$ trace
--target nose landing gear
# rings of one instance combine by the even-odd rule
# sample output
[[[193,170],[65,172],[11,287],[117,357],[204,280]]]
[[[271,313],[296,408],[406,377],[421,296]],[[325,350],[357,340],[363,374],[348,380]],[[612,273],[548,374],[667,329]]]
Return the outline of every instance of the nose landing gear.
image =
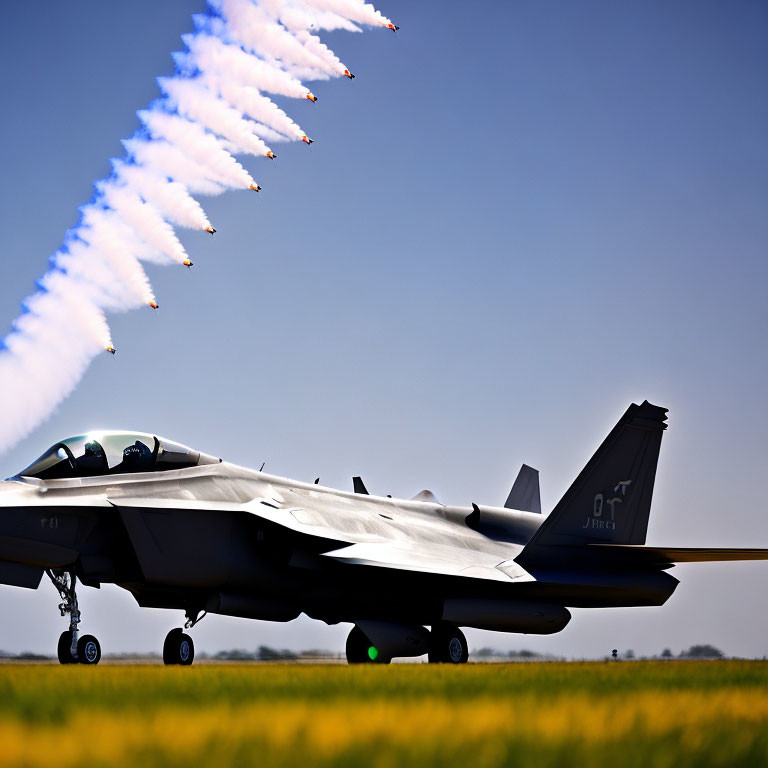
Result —
[[[191,637],[178,628],[174,628],[167,634],[163,647],[163,660],[165,665],[192,665],[194,658],[194,644]],[[204,611],[188,609],[186,613],[185,629],[190,629],[208,614]]]
[[[76,577],[74,573],[67,572],[57,573],[50,569],[45,570],[57,590],[62,601],[58,606],[62,617],[69,615],[70,621],[69,629],[62,633],[59,638],[57,648],[58,659],[61,664],[81,663],[88,665],[98,664],[101,658],[101,651],[99,642],[93,635],[87,635],[79,636],[78,625],[81,621],[81,617],[76,592]]]
[[[165,665],[192,665],[194,658],[194,644],[191,637],[178,628],[174,628],[167,634],[163,647],[163,660]]]

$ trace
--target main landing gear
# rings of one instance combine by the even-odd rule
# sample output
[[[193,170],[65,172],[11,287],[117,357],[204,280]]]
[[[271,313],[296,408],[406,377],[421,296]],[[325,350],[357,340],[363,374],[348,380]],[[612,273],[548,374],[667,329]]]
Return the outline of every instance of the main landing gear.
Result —
[[[163,660],[165,665],[192,665],[194,658],[194,644],[192,638],[181,629],[175,627],[167,634],[163,647]],[[190,629],[206,615],[206,611],[187,611],[184,629]]]
[[[430,641],[430,649],[428,655],[428,663],[438,663],[461,664],[466,663],[468,659],[468,647],[466,639],[463,633],[458,627],[448,624],[439,624],[432,627]]]
[[[80,663],[88,665],[97,665],[101,658],[101,649],[98,640],[92,635],[79,635],[78,625],[81,619],[76,592],[76,575],[70,572],[56,573],[48,568],[46,572],[59,594],[62,601],[58,606],[62,616],[69,615],[70,619],[69,629],[60,635],[57,648],[58,659],[61,664],[67,664]]]

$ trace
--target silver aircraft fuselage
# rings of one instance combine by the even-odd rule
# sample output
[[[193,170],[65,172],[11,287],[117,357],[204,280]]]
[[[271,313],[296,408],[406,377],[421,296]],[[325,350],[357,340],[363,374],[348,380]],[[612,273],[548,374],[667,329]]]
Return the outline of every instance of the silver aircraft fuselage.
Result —
[[[442,505],[426,490],[410,501],[370,495],[357,477],[354,493],[278,477],[221,461],[151,435],[114,433],[70,439],[55,445],[28,469],[0,485],[0,583],[36,588],[47,571],[73,618],[72,651],[74,655],[79,617],[74,589],[76,578],[89,587],[112,582],[130,591],[141,606],[183,609],[191,626],[206,612],[285,622],[303,613],[328,623],[350,622],[356,625],[347,647],[352,661],[373,637],[384,658],[422,653],[445,640],[466,661],[466,644],[458,627],[541,634],[561,631],[570,619],[568,608],[663,605],[679,582],[667,572],[677,562],[768,558],[768,551],[644,547],[661,436],[666,426],[666,410],[646,403],[631,405],[549,516],[509,507],[513,499],[525,499],[528,510],[539,510],[537,473],[525,466],[505,507]],[[451,655],[444,647],[434,658],[445,660]],[[516,491],[522,477],[529,488]]]

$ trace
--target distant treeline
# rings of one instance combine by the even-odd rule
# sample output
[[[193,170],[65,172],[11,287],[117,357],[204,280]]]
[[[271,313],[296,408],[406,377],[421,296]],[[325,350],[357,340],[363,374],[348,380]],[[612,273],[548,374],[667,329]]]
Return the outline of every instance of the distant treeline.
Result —
[[[639,659],[643,660],[692,659],[721,659],[726,657],[725,652],[710,644],[695,644],[676,655],[667,647],[658,655],[638,657],[632,649],[622,651],[610,652],[607,657],[625,660],[632,660]],[[529,660],[568,660],[564,657],[557,657],[538,653],[527,649],[506,651],[499,650],[489,647],[483,647],[470,652],[470,658],[489,660],[494,659]]]
[[[196,658],[218,661],[292,661],[320,659],[334,659],[345,658],[343,653],[320,649],[303,650],[299,652],[262,645],[254,650],[238,649],[222,650],[215,653],[198,652]],[[676,655],[667,647],[658,655],[637,657],[632,649],[618,652],[614,655],[606,654],[606,658],[615,658],[619,660],[640,660],[705,659],[721,659],[726,658],[725,652],[710,644],[695,644]],[[482,661],[508,660],[521,661],[564,661],[568,658],[544,654],[528,649],[504,651],[488,647],[481,647],[470,652],[471,659]],[[26,652],[15,654],[0,650],[0,659],[12,659],[22,661],[44,661],[56,658],[51,655],[45,655]],[[160,658],[158,653],[121,653],[119,654],[105,654],[105,658],[130,660],[135,659]]]
[[[297,652],[286,649],[277,649],[263,645],[254,650],[237,649],[223,650],[215,653],[197,652],[196,659],[203,659],[229,661],[286,661],[337,658],[343,657],[343,653],[335,652],[329,650],[315,649],[305,650]],[[23,661],[44,661],[56,658],[53,654],[49,655],[26,652],[15,654],[0,650],[0,659],[11,659]],[[129,660],[134,659],[160,659],[160,654],[153,652],[144,653],[138,652],[104,654],[105,659]]]
[[[491,647],[481,647],[481,648],[470,651],[470,658],[486,660],[495,659],[533,660],[561,660],[561,657],[556,657],[552,655],[542,654],[528,649],[504,651],[495,649]]]
[[[292,661],[308,659],[339,658],[342,654],[327,650],[313,649],[297,652],[286,649],[277,649],[262,644],[254,651],[239,649],[223,650],[213,654],[199,653],[198,658],[205,658],[213,660],[240,661]]]

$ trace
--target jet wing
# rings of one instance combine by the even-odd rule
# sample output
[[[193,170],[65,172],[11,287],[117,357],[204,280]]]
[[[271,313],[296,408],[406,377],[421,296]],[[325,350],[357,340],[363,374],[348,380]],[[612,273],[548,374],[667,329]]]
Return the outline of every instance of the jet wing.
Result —
[[[602,544],[590,544],[589,547],[598,547],[603,550],[615,552],[619,554],[626,553],[627,558],[639,563],[652,565],[694,562],[736,561],[763,560],[768,559],[768,549],[762,549],[748,548],[744,549],[728,548],[682,548],[652,547],[641,545]]]
[[[109,503],[121,509],[127,525],[131,520],[131,510],[190,510],[242,512],[314,539],[325,539],[331,546],[320,556],[344,563],[502,582],[535,581],[533,577],[518,564],[502,555],[443,544],[432,543],[414,548],[406,542],[389,540],[327,526],[314,510],[295,506],[278,506],[280,500],[270,497],[258,498],[243,504],[235,502],[138,497],[109,497]],[[133,531],[138,536],[144,529]]]
[[[337,543],[342,543],[346,539],[338,536],[336,531],[320,532],[317,525],[306,522],[306,513],[298,507],[278,507],[271,498],[255,499],[244,504],[235,502],[169,498],[135,497],[108,497],[107,501],[115,507],[128,509],[189,510],[240,512],[247,513],[295,532],[306,534],[315,538],[324,538]]]
[[[522,568],[512,561],[499,561],[499,557],[463,549],[460,553],[456,548],[433,546],[421,548],[417,551],[411,548],[398,546],[388,542],[375,543],[358,543],[328,552],[321,555],[345,563],[453,576],[505,582],[516,581],[532,581],[536,580]]]

